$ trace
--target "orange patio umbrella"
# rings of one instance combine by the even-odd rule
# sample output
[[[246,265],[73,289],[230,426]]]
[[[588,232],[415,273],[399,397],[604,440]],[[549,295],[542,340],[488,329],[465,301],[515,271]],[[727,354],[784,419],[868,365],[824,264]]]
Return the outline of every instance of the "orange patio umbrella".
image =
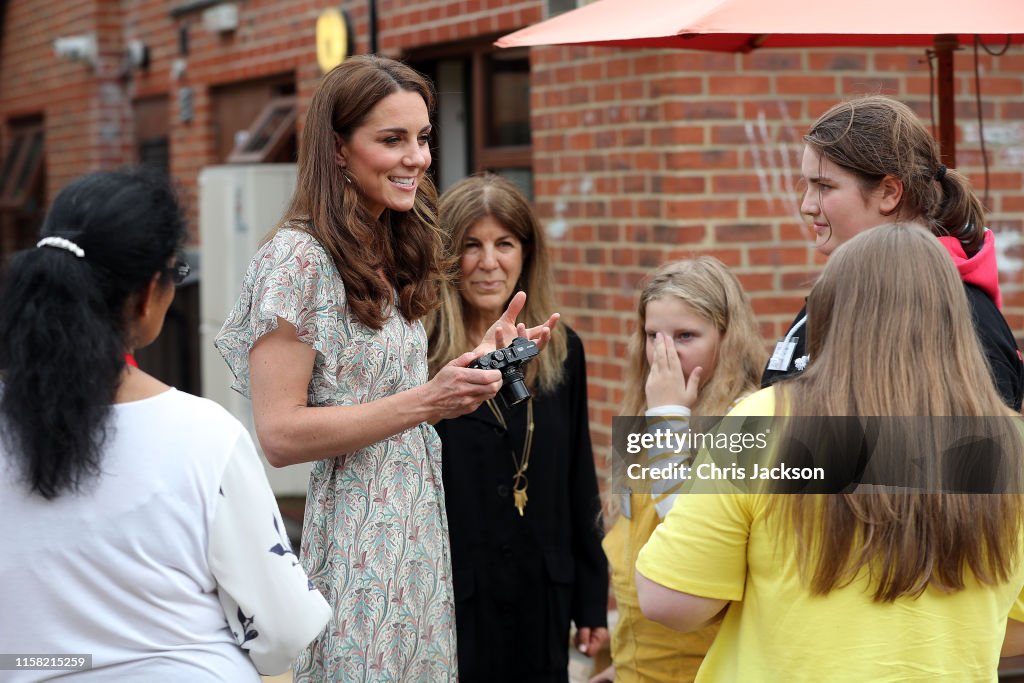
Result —
[[[756,48],[863,47],[924,47],[934,49],[937,61],[938,85],[939,139],[945,164],[955,167],[955,135],[953,69],[953,52],[959,45],[971,45],[977,36],[987,45],[1002,48],[1009,42],[1024,42],[1024,0],[825,0],[816,3],[805,0],[600,0],[505,36],[495,42],[500,47],[579,44],[597,46],[679,48],[733,52],[745,52]]]

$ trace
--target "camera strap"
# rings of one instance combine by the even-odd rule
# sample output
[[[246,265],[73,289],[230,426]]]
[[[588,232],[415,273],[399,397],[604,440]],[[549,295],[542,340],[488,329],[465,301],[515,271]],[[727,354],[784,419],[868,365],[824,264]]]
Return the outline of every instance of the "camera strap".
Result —
[[[524,510],[528,500],[527,492],[528,480],[526,473],[532,448],[532,443],[534,428],[533,403],[532,399],[527,399],[527,420],[526,433],[522,450],[521,458],[517,459],[514,447],[511,453],[515,471],[513,475],[513,502],[521,517],[524,516]],[[488,399],[486,403],[500,425],[508,434],[508,426],[503,414],[492,399]]]

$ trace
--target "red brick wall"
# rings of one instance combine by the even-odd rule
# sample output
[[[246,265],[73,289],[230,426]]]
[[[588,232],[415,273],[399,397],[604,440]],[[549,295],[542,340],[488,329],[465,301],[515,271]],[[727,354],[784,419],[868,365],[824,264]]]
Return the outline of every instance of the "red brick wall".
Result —
[[[40,115],[44,117],[47,152],[48,193],[50,197],[69,180],[82,172],[124,162],[124,147],[120,130],[125,124],[124,93],[117,83],[113,56],[120,53],[119,3],[90,0],[73,0],[63,3],[59,13],[47,4],[21,0],[7,3],[0,58],[0,115],[4,120]],[[53,42],[58,36],[96,34],[99,48],[99,60],[96,68],[54,56]]]
[[[300,103],[300,117],[320,76],[316,60],[315,21],[324,6],[311,0],[250,0],[239,4],[240,22],[237,30],[225,34],[212,33],[203,26],[201,10],[171,18],[168,8],[185,4],[147,0],[138,3],[126,18],[125,37],[142,39],[151,46],[153,64],[147,72],[135,75],[133,86],[135,96],[168,94],[171,102],[171,173],[188,193],[194,224],[197,204],[196,180],[202,168],[216,162],[210,91],[218,86],[282,74],[293,74]],[[192,90],[193,120],[187,123],[182,121],[178,93],[184,87]],[[184,56],[179,49],[179,33],[184,27],[188,34],[188,53]],[[176,77],[172,70],[179,59],[184,61],[184,71]],[[358,19],[362,13],[353,11],[354,19]]]
[[[539,0],[377,0],[380,25],[379,40],[379,52],[400,57],[401,51],[492,34],[510,32],[543,19],[543,3]]]

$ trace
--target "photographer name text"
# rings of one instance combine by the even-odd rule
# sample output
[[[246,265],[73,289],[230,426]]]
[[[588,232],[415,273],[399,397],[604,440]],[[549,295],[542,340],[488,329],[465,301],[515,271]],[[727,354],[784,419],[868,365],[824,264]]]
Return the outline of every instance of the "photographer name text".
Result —
[[[793,467],[780,463],[770,466],[764,466],[754,463],[751,468],[736,463],[726,466],[705,462],[693,467],[689,465],[675,463],[658,466],[645,466],[635,463],[628,466],[626,470],[626,476],[635,481],[653,480],[663,480],[686,481],[694,479],[707,481],[712,480],[807,480],[820,481],[825,479],[824,467]]]

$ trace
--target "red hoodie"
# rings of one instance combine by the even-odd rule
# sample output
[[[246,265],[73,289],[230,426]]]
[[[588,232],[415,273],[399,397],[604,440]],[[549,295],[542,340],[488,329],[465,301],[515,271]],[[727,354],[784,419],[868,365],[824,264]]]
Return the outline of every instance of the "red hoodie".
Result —
[[[1002,298],[998,281],[998,272],[994,242],[994,234],[987,228],[984,233],[982,248],[972,257],[968,258],[961,243],[956,237],[948,236],[941,236],[937,238],[947,250],[958,270],[962,281],[966,284],[971,284],[980,288],[991,298],[997,309],[1002,310]]]

